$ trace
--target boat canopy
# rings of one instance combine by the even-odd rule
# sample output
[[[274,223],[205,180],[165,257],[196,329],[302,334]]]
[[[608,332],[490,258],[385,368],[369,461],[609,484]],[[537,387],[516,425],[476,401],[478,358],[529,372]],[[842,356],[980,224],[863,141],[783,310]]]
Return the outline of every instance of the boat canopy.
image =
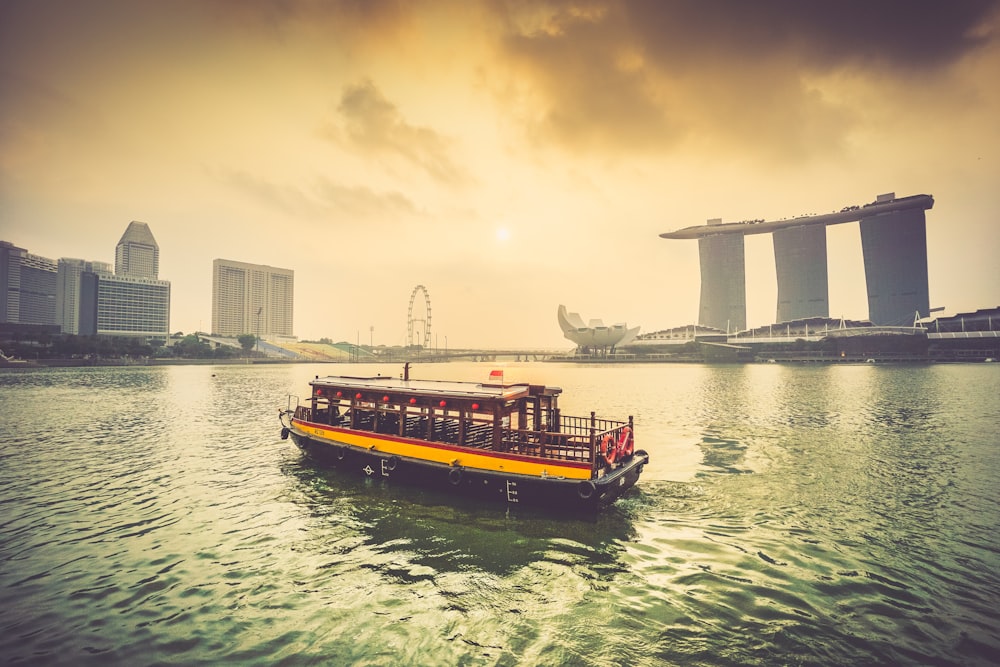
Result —
[[[416,397],[439,398],[491,401],[500,400],[506,402],[539,395],[555,397],[561,393],[561,388],[519,383],[513,384],[426,380],[407,380],[386,376],[364,377],[338,376],[317,377],[310,383],[314,389],[333,387],[344,390],[362,392],[388,392]]]

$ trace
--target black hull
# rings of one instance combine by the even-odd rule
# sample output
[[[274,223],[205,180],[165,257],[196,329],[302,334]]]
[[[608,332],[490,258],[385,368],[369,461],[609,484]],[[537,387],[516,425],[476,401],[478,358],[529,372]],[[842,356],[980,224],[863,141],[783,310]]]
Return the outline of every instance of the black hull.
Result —
[[[572,480],[554,477],[538,477],[451,466],[316,440],[290,429],[291,440],[311,459],[318,463],[348,472],[395,483],[421,486],[487,502],[505,503],[510,505],[553,508],[576,511],[596,511],[611,504],[635,485],[643,468],[650,458],[645,451],[639,450],[613,470],[596,480]]]

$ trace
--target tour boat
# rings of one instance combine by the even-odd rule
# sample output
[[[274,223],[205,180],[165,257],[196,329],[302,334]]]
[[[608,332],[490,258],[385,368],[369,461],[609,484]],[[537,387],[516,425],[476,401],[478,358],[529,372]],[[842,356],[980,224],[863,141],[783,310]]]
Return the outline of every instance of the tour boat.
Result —
[[[408,363],[401,377],[381,376],[371,377],[317,376],[311,383],[311,394],[302,405],[298,397],[289,395],[287,407],[279,411],[282,440],[289,437],[309,458],[344,470],[392,482],[414,483],[475,498],[506,503],[580,510],[600,510],[633,488],[650,456],[636,447],[632,416],[625,421],[563,415],[557,405],[561,388],[525,383],[504,383],[500,373],[493,373],[488,383],[410,379]]]

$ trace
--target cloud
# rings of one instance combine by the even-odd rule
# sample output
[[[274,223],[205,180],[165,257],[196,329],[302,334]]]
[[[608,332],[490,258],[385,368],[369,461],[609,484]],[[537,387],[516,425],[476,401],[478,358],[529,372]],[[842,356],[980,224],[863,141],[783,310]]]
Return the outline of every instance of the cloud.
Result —
[[[337,183],[324,178],[317,179],[310,188],[304,190],[291,185],[280,184],[260,178],[242,170],[223,170],[214,174],[218,180],[235,189],[253,200],[300,222],[313,221],[331,222],[343,229],[354,227],[360,222],[375,223],[395,223],[421,216],[421,211],[408,197],[397,191],[377,191],[365,186],[353,186]]]
[[[494,87],[501,101],[516,111],[534,142],[549,142],[571,152],[661,152],[687,147],[705,151],[739,148],[755,156],[797,160],[813,155],[838,153],[859,120],[858,110],[844,103],[841,91],[826,88],[830,82],[907,80],[910,85],[926,85],[926,77],[947,78],[957,63],[988,45],[994,34],[998,3],[994,0],[962,0],[956,3],[847,1],[834,3],[804,3],[793,0],[706,3],[695,0],[624,0],[613,2],[508,3],[500,13],[507,32],[498,44],[498,62],[506,66],[507,81]]]
[[[407,122],[397,107],[385,97],[372,81],[366,79],[358,83],[346,86],[343,90],[337,109],[341,123],[329,125],[323,131],[324,136],[361,153],[379,156],[397,156],[416,166],[439,182],[455,185],[459,185],[469,181],[469,176],[451,159],[450,152],[451,141],[431,128],[414,125]]]

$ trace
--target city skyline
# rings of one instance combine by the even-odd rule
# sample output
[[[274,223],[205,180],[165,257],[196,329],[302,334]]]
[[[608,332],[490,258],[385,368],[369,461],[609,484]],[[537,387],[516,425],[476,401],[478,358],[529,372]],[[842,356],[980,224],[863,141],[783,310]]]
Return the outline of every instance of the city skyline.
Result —
[[[698,322],[698,244],[662,241],[658,234],[715,219],[779,219],[863,204],[874,192],[934,193],[926,224],[930,305],[953,313],[997,306],[1000,299],[999,253],[1000,93],[1000,15],[997,2],[790,4],[786,3],[608,2],[533,4],[422,2],[409,5],[320,3],[232,3],[12,2],[0,8],[0,236],[38,256],[101,259],[128,220],[145,220],[157,231],[161,274],[171,279],[171,331],[211,329],[212,260],[220,255],[296,271],[295,333],[298,337],[400,344],[407,338],[407,298],[418,283],[433,293],[435,334],[453,346],[566,347],[555,316],[559,303],[649,332]],[[830,315],[863,318],[868,314],[858,228],[842,224],[828,233]],[[771,324],[777,299],[771,239],[746,237],[747,327]]]
[[[40,256],[7,240],[0,240],[0,322],[25,325],[56,326],[63,334],[129,336],[165,342],[170,335],[171,283],[158,277],[159,247],[148,225],[143,222],[131,221],[115,246],[115,267],[107,262],[62,256],[57,259]]]

